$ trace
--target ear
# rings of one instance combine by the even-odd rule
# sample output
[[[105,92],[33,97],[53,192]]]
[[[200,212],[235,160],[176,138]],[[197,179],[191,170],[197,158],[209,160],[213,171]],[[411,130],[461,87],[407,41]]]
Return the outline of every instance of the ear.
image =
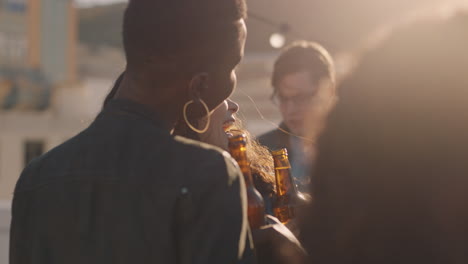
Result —
[[[191,100],[198,101],[201,97],[201,95],[205,93],[208,87],[208,73],[204,72],[197,74],[193,76],[189,84],[188,91],[188,98]]]

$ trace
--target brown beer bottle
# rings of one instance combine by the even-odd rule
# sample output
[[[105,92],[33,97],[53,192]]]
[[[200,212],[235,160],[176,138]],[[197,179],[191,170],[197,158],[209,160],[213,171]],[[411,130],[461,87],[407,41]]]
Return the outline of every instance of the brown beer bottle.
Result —
[[[246,188],[248,203],[248,220],[251,228],[256,229],[264,225],[265,225],[265,212],[264,201],[261,195],[256,189],[254,185],[249,162],[247,158],[246,147],[246,138],[245,134],[240,133],[229,137],[229,148],[231,155],[237,162],[244,176]]]
[[[290,172],[291,167],[289,162],[287,150],[284,148],[276,151],[272,151],[272,154],[274,162],[276,183],[276,198],[273,205],[273,210],[276,217],[284,224],[295,217],[295,208],[300,198],[297,189]]]

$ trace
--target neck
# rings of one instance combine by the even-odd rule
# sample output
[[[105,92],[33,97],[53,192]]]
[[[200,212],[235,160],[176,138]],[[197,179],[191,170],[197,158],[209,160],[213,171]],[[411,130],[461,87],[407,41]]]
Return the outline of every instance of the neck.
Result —
[[[115,98],[126,99],[144,105],[153,111],[157,113],[163,124],[165,129],[169,131],[173,130],[176,123],[180,118],[183,105],[186,100],[177,95],[174,91],[178,91],[175,87],[171,88],[167,87],[151,87],[140,83],[126,74],[120,85]]]

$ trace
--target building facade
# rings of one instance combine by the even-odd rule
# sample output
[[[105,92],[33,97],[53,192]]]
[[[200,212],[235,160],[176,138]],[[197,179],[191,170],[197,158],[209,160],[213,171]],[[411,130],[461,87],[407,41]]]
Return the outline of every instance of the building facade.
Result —
[[[10,214],[10,207],[14,186],[22,169],[31,160],[67,138],[84,125],[75,114],[69,114],[64,104],[58,104],[53,101],[65,101],[61,97],[73,96],[80,100],[80,86],[76,81],[76,13],[72,0],[0,0],[0,264],[8,264],[8,249]]]
[[[76,13],[72,0],[0,0],[0,200],[10,198],[13,184],[17,179],[10,174],[18,174],[27,162],[31,159],[47,150],[57,139],[51,138],[64,138],[56,128],[58,120],[57,111],[64,111],[52,106],[55,91],[66,89],[79,89],[76,80]],[[49,139],[43,140],[45,136]]]
[[[54,83],[72,81],[76,80],[76,37],[76,11],[71,0],[0,0],[0,68],[12,70],[16,69],[21,70],[37,70],[43,73],[45,77]]]
[[[10,206],[15,183],[24,166],[31,160],[71,136],[86,125],[83,111],[74,112],[80,102],[87,96],[76,77],[76,13],[72,0],[0,0],[0,264],[8,264],[8,246],[10,215]]]

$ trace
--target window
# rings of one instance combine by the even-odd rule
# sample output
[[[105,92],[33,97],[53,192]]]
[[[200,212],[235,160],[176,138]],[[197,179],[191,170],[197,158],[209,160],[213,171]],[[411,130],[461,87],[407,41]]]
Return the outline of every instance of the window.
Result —
[[[17,37],[11,39],[10,41],[10,45],[9,56],[13,62],[19,62],[23,61],[26,57],[27,49],[26,39],[22,37],[16,36]]]
[[[0,32],[0,59],[1,59],[7,56],[6,53],[7,55],[6,49],[7,51],[8,42],[6,34],[2,32]]]
[[[27,5],[26,1],[28,0],[3,0],[5,2],[5,9],[6,9],[11,12],[18,12],[22,13],[26,11],[26,7]],[[3,1],[1,0],[0,1]]]
[[[26,165],[33,159],[43,154],[44,152],[44,142],[40,140],[29,140],[25,142],[24,147],[24,164]]]
[[[26,61],[28,49],[26,36],[17,34],[9,34],[0,32],[0,63],[4,64],[15,65],[21,64]]]

